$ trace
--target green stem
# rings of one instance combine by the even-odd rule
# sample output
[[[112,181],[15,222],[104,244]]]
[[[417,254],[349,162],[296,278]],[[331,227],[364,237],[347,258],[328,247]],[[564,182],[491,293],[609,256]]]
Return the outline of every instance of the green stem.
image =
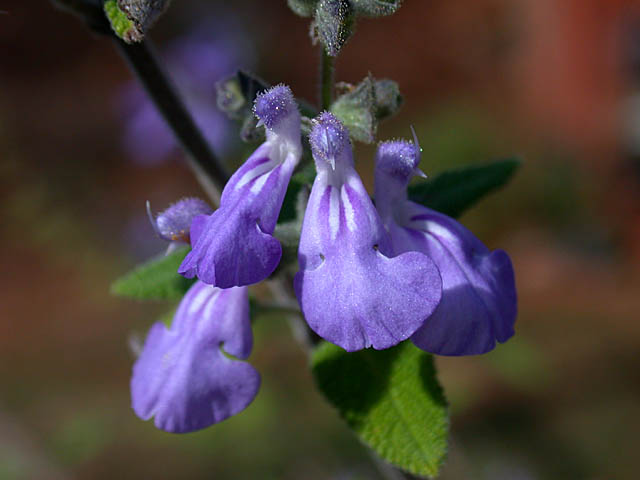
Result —
[[[328,110],[333,101],[334,68],[334,57],[327,54],[326,50],[322,47],[321,68],[321,110]]]
[[[111,36],[119,51],[127,61],[130,67],[135,73],[151,99],[186,152],[189,165],[195,173],[197,179],[205,191],[215,203],[219,203],[221,189],[229,178],[227,173],[215,155],[175,90],[169,79],[159,65],[146,41],[135,44],[128,44],[115,36]]]

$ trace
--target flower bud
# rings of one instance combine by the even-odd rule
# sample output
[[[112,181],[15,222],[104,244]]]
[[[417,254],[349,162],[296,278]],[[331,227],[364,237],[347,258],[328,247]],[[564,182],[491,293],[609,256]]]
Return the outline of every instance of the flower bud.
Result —
[[[160,16],[168,7],[170,0],[117,0],[117,8],[126,15],[126,16],[132,23],[132,29],[126,34],[122,38],[129,43],[141,41],[152,26]]]
[[[239,69],[237,72],[217,82],[215,86],[217,104],[218,108],[230,118],[235,120],[242,119],[248,114],[253,115],[251,108],[257,95],[268,88],[267,84],[255,76]]]
[[[368,17],[377,17],[390,15],[396,12],[403,0],[351,0],[351,3],[355,11],[356,15]]]
[[[298,15],[305,17],[309,17],[313,16],[318,0],[288,0],[288,4],[291,10]]]
[[[209,205],[203,200],[196,198],[184,198],[173,204],[168,208],[159,214],[154,220],[150,210],[150,204],[147,202],[147,209],[151,222],[159,236],[167,241],[186,243],[190,243],[190,231],[192,222],[195,217],[199,215],[209,215],[213,211]]]
[[[317,5],[315,13],[315,22],[318,36],[323,44],[328,55],[335,57],[351,35],[353,30],[354,19],[353,10],[348,0],[320,0]]]
[[[264,133],[263,129],[257,127],[257,120],[252,109],[256,97],[261,93],[267,90],[268,85],[258,78],[244,71],[238,70],[236,73],[216,83],[216,87],[217,107],[230,118],[240,122],[240,137],[245,142],[254,142],[264,139]]]
[[[390,116],[391,116],[397,112],[402,104],[403,98],[400,92],[398,84],[394,81],[389,79],[380,79],[375,81],[374,86],[375,108],[376,119],[381,120]]]

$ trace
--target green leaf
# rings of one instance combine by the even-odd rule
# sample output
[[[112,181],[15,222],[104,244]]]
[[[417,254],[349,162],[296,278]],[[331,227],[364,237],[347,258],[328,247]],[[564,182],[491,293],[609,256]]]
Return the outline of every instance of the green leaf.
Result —
[[[177,273],[178,267],[190,249],[186,247],[177,250],[165,256],[158,257],[140,265],[130,272],[117,280],[111,285],[111,293],[116,295],[145,300],[180,300],[195,281],[195,279],[187,279]]]
[[[319,388],[363,442],[369,446],[383,459],[413,474],[432,477],[436,476],[447,455],[448,410],[442,389],[437,380],[432,356],[407,342],[390,349],[379,351],[369,349],[349,354],[333,344],[324,342],[314,352],[312,358],[312,369]]]
[[[457,217],[483,197],[506,184],[511,178],[522,163],[518,158],[511,158],[483,165],[465,167],[446,171],[427,181],[409,187],[409,198],[413,201],[453,217]]]

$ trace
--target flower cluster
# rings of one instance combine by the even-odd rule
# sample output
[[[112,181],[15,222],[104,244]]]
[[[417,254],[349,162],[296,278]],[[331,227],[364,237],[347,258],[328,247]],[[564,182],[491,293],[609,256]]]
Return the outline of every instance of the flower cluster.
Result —
[[[349,133],[336,117],[325,111],[314,120],[309,139],[317,173],[303,218],[298,254],[299,270],[294,279],[295,292],[308,326],[321,337],[349,351],[389,348],[407,339],[426,351],[447,356],[485,353],[512,336],[517,307],[514,275],[508,255],[500,250],[491,252],[469,231],[454,219],[407,200],[407,189],[411,177],[419,175],[420,147],[414,142],[400,140],[381,143],[375,156],[375,207],[355,169]],[[190,218],[190,232],[183,235],[193,247],[178,270],[183,276],[199,279],[181,301],[170,329],[159,323],[152,328],[132,374],[133,409],[143,419],[155,418],[156,427],[173,432],[189,432],[216,423],[244,409],[254,399],[260,383],[257,371],[245,361],[253,347],[249,320],[247,287],[272,275],[281,258],[283,248],[273,234],[290,178],[301,157],[301,118],[290,88],[281,85],[270,89],[255,100],[254,112],[266,131],[266,140],[235,173],[225,186],[219,208],[211,214],[195,207]]]

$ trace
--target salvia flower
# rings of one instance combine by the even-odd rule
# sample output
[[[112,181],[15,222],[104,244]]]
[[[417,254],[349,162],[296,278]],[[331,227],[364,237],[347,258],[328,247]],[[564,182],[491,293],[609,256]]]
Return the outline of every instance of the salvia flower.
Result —
[[[154,423],[160,429],[174,433],[184,433],[198,430],[219,422],[245,409],[254,400],[260,385],[260,375],[250,364],[230,357],[245,359],[250,355],[253,341],[249,317],[249,308],[247,287],[240,287],[223,290],[197,281],[185,295],[179,306],[169,329],[161,322],[154,324],[147,337],[142,352],[134,366],[131,382],[132,407],[136,414],[146,421],[154,416]]]
[[[199,215],[208,215],[212,213],[213,209],[204,201],[198,198],[191,197],[179,200],[160,213],[154,220],[149,201],[147,204],[147,213],[150,221],[154,229],[160,238],[173,243],[177,243],[186,244],[190,243],[190,230],[193,219]]]
[[[372,346],[376,349],[388,348],[410,337],[436,309],[441,296],[442,283],[436,266],[426,255],[416,252],[393,255],[390,241],[381,221],[354,167],[351,146],[346,128],[331,113],[323,113],[315,120],[310,139],[317,172],[303,221],[299,249],[300,270],[295,276],[294,287],[306,321],[318,335],[348,351],[355,351]]]
[[[375,188],[376,206],[391,237],[392,253],[398,255],[408,252],[421,252],[431,257],[438,267],[442,278],[442,299],[437,309],[411,338],[414,344],[427,351],[443,355],[467,355],[484,353],[494,348],[497,341],[504,342],[513,335],[517,307],[514,274],[510,259],[503,250],[491,251],[465,227],[455,220],[445,215],[408,200],[406,191],[409,181],[414,175],[419,174],[420,148],[418,144],[404,141],[390,141],[380,144],[376,155]]]
[[[193,249],[187,256],[178,271],[188,278],[198,277],[202,282],[223,288],[253,284],[265,279],[274,271],[280,260],[282,251],[279,241],[272,236],[291,175],[301,156],[300,117],[297,105],[290,89],[282,84],[265,92],[256,99],[254,109],[259,122],[266,127],[266,140],[233,175],[223,190],[219,208],[209,217],[199,216],[194,222],[202,233],[196,238],[192,238]]]

